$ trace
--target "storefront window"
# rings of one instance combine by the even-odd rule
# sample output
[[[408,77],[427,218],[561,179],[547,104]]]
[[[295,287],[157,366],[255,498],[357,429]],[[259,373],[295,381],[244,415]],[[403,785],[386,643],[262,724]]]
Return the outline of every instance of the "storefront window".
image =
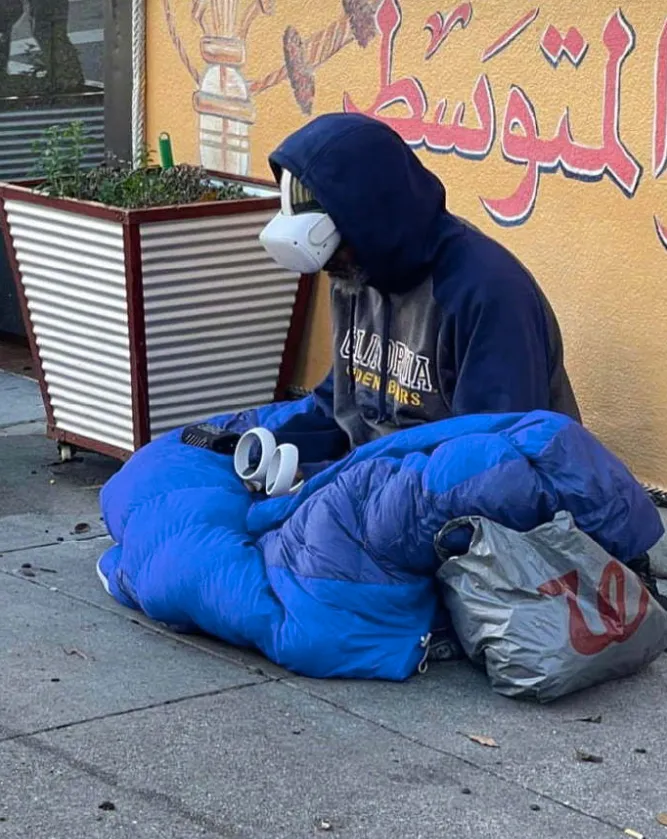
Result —
[[[104,0],[0,0],[0,181],[19,181],[35,176],[35,153],[33,147],[51,125],[63,126],[76,121],[81,121],[90,140],[85,163],[90,166],[99,163],[104,157],[104,33],[103,28]],[[0,235],[0,333],[23,335],[23,327],[4,251],[4,245]]]
[[[72,94],[101,89],[103,66],[103,8],[101,0],[3,0],[0,4],[0,97],[4,99],[18,97],[48,97],[60,94]]]

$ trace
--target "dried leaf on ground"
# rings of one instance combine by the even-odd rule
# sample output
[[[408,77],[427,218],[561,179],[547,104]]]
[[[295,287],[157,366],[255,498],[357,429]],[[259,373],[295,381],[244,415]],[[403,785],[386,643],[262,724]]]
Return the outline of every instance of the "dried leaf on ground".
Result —
[[[90,524],[83,522],[77,524],[74,528],[74,534],[81,534],[86,533],[90,531]]]
[[[599,756],[580,749],[575,749],[575,756],[578,761],[598,764],[603,763],[603,758]]]
[[[465,737],[474,742],[485,747],[492,748],[500,748],[499,744],[492,738],[482,735],[468,734],[461,732]]]
[[[88,660],[88,656],[81,651],[75,648],[70,649],[64,648],[64,652],[69,656],[76,656],[84,660]]]
[[[656,818],[657,822],[663,826],[667,827],[667,812],[662,812],[658,814],[657,814]]]

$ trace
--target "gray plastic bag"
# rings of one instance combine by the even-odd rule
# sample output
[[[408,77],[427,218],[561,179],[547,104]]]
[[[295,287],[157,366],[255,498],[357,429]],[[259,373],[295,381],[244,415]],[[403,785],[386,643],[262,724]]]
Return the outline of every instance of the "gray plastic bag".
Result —
[[[543,703],[593,685],[631,674],[658,657],[667,646],[667,613],[655,602],[637,576],[576,527],[570,513],[559,513],[552,522],[522,534],[480,517],[458,519],[447,524],[436,537],[436,550],[444,561],[437,575],[444,584],[444,598],[456,633],[468,657],[485,667],[494,690],[509,697],[534,698]],[[471,528],[473,536],[467,554],[447,559],[442,547],[448,535],[462,527]]]

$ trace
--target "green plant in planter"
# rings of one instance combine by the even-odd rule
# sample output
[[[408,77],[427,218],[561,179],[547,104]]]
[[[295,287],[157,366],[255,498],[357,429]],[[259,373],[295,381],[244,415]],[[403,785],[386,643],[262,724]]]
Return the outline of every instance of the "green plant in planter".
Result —
[[[38,159],[34,173],[44,181],[36,188],[51,196],[97,202],[109,206],[132,209],[196,203],[203,201],[235,200],[247,196],[241,185],[229,182],[214,183],[203,169],[182,163],[166,170],[150,164],[151,152],[145,148],[138,166],[112,158],[93,168],[85,168],[85,157],[89,140],[80,121],[69,125],[51,127],[33,147]]]

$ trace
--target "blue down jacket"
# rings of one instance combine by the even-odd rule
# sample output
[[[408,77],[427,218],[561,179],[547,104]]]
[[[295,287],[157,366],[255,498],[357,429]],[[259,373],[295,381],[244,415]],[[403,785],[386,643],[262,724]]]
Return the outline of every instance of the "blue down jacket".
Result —
[[[279,665],[310,677],[348,677],[402,680],[413,674],[424,654],[422,640],[441,617],[435,577],[434,536],[448,519],[479,514],[518,530],[528,530],[551,519],[559,509],[571,512],[579,526],[622,562],[652,547],[663,533],[659,517],[649,498],[623,465],[580,425],[561,415],[539,412],[526,415],[490,415],[455,418],[402,431],[361,446],[343,459],[315,470],[298,495],[268,500],[251,497],[233,471],[232,458],[181,444],[179,431],[168,434],[139,451],[102,490],[102,507],[108,529],[116,544],[100,560],[99,569],[116,599],[182,631],[204,631],[234,645],[256,648]],[[238,431],[259,425],[278,431],[297,415],[312,411],[312,396],[301,402],[270,406],[222,420]],[[460,530],[451,549],[464,550],[466,534]],[[304,450],[317,449],[304,437]]]

